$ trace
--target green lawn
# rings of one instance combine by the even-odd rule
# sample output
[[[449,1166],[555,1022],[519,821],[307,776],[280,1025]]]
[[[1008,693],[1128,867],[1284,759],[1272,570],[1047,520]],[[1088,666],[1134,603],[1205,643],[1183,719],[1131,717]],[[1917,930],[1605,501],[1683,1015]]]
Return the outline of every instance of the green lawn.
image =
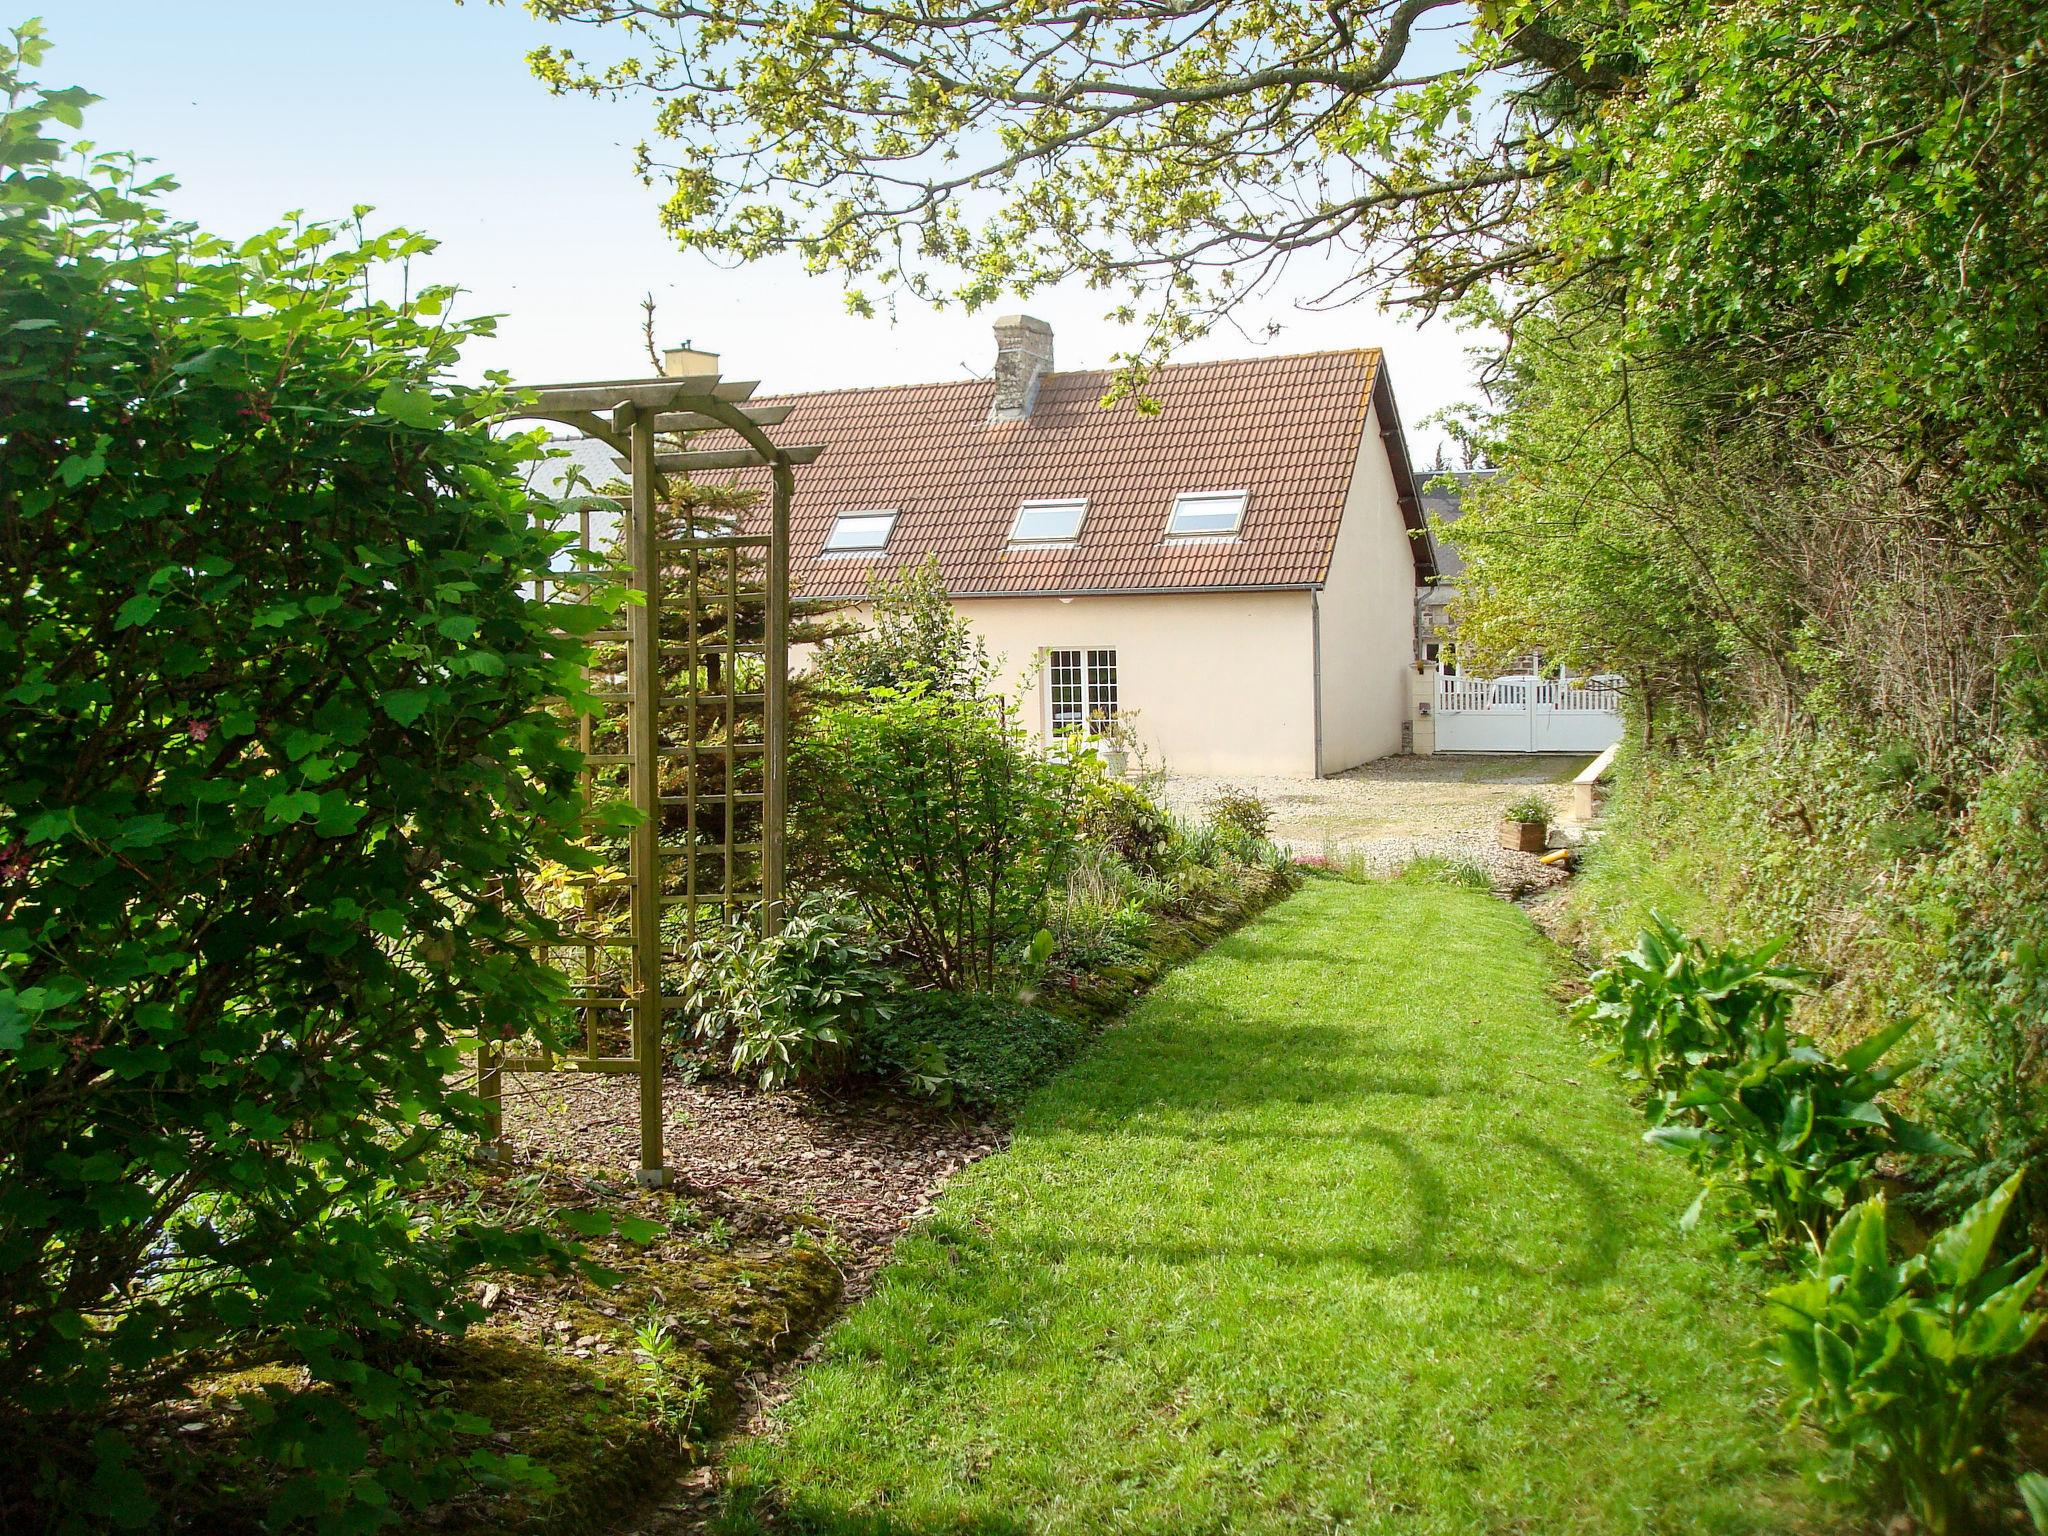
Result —
[[[1316,883],[1163,982],[1120,1027],[1027,1105],[1012,1149],[964,1173],[802,1380],[775,1433],[731,1452],[732,1530],[774,1510],[776,1530],[887,1533],[1137,1532],[1732,1533],[1823,1529],[1780,1442],[1752,1346],[1760,1316],[1752,1281],[1673,1225],[1690,1194],[1682,1169],[1641,1147],[1632,1110],[1547,999],[1548,959],[1522,913],[1487,897],[1434,886]]]

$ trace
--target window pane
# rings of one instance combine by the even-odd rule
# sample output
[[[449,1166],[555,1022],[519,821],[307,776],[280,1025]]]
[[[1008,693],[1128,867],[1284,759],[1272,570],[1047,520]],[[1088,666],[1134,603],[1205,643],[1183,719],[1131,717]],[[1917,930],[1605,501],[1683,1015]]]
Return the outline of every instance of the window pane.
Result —
[[[1083,723],[1084,686],[1082,653],[1078,650],[1053,650],[1048,653],[1048,690],[1051,729],[1055,734],[1080,727]]]
[[[1176,498],[1169,520],[1168,534],[1181,536],[1228,535],[1238,531],[1249,493],[1241,492],[1185,494]]]
[[[1086,499],[1022,502],[1009,537],[1013,543],[1067,542],[1078,538],[1087,507]]]
[[[841,514],[835,521],[824,546],[827,552],[855,550],[879,550],[885,546],[898,513],[892,510]]]
[[[1098,649],[1087,652],[1087,706],[1088,734],[1093,735],[1101,734],[1112,726],[1118,713],[1118,680],[1116,651],[1107,649]]]

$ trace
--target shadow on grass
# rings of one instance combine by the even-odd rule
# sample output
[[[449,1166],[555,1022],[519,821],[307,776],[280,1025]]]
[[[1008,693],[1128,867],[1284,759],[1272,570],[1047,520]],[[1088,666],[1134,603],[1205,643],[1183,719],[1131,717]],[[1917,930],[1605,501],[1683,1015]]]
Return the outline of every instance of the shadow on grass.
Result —
[[[1614,1274],[1626,1245],[1612,1189],[1584,1163],[1550,1143],[1527,1133],[1503,1138],[1552,1170],[1577,1197],[1578,1218],[1549,1224],[1541,1235],[1553,1252],[1545,1263],[1530,1264],[1492,1247],[1483,1252],[1461,1250],[1445,1242],[1456,1223],[1461,1201],[1450,1193],[1431,1159],[1407,1137],[1370,1126],[1339,1132],[1225,1132],[1190,1135],[1190,1140],[1255,1141],[1350,1140],[1383,1147],[1402,1171],[1399,1184],[1411,1208],[1404,1235],[1396,1242],[1344,1241],[1296,1242],[1227,1238],[1204,1241],[1152,1241],[1141,1238],[1073,1238],[1032,1244],[1050,1266],[1079,1255],[1122,1262],[1138,1258],[1176,1266],[1251,1259],[1289,1269],[1344,1265],[1376,1275],[1458,1273],[1472,1278],[1516,1283],[1585,1286],[1601,1283]],[[1502,1167],[1500,1176],[1527,1178],[1525,1169]],[[1397,1187],[1391,1183],[1374,1186],[1385,1194]]]
[[[852,1536],[1025,1536],[1031,1528],[1009,1516],[948,1514],[928,1521],[911,1521],[887,1513],[845,1511],[804,1499],[788,1503],[766,1501],[731,1505],[714,1517],[708,1529],[720,1536]]]

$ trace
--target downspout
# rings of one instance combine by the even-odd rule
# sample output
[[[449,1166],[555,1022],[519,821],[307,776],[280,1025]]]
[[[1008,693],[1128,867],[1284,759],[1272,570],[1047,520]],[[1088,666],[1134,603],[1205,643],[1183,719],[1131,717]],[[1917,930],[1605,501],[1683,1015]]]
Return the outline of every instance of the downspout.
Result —
[[[1313,776],[1319,780],[1324,776],[1323,685],[1321,662],[1320,626],[1320,588],[1310,589],[1312,641],[1313,728]]]

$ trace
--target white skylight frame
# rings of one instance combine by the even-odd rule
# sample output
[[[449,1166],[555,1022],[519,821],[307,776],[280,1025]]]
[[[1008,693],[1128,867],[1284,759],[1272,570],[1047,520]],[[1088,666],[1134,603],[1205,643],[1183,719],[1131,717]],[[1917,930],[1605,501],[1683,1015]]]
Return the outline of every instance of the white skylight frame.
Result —
[[[829,531],[821,552],[824,556],[868,556],[884,552],[900,512],[897,508],[870,508],[838,513]]]
[[[1171,541],[1228,541],[1239,535],[1248,506],[1249,491],[1244,489],[1179,493],[1170,508],[1165,535]]]
[[[1011,546],[1032,547],[1061,547],[1077,544],[1084,525],[1089,504],[1086,496],[1024,500],[1020,505],[1011,527],[1008,541]]]

